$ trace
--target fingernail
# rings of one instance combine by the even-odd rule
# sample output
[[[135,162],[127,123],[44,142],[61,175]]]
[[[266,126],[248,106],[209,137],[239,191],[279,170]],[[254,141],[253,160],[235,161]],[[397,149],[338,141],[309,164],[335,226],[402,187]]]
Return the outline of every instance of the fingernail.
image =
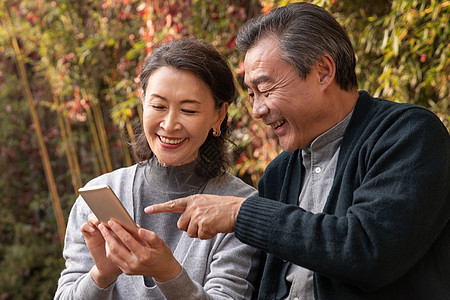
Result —
[[[147,207],[144,209],[145,213],[151,213],[153,211],[153,207],[152,206],[148,206],[150,207]]]
[[[100,223],[97,228],[102,232],[104,232],[105,228],[105,226],[101,223]]]
[[[115,222],[114,222],[110,220],[109,219],[108,224],[110,228],[114,228],[116,226]]]

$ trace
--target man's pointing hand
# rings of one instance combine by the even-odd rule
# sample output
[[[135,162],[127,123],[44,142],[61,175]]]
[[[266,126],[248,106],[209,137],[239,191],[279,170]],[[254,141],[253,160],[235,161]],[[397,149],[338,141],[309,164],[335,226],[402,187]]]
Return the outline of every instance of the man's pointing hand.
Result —
[[[145,212],[149,214],[168,212],[174,212],[176,213],[183,212],[178,222],[178,228],[187,232],[190,237],[197,237],[201,239],[209,239],[213,237],[218,233],[233,233],[237,215],[242,204],[246,198],[227,196],[222,196],[203,194],[197,194],[190,196],[174,200],[159,204],[152,205],[145,208]]]

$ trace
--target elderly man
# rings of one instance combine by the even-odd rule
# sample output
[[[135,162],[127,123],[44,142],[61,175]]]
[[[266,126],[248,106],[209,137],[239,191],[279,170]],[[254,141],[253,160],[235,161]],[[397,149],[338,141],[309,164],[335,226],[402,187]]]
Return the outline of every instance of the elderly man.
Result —
[[[349,38],[337,21],[324,9],[308,3],[295,3],[274,10],[268,14],[249,21],[238,35],[238,48],[245,52],[245,81],[253,107],[253,115],[272,127],[285,151],[272,161],[258,184],[259,196],[246,198],[197,195],[146,208],[147,213],[170,212],[183,212],[177,225],[192,237],[209,238],[220,232],[233,232],[243,242],[266,251],[265,264],[260,284],[259,299],[450,299],[450,142],[449,133],[437,117],[425,108],[374,98],[364,91],[358,91],[355,71],[355,55]]]

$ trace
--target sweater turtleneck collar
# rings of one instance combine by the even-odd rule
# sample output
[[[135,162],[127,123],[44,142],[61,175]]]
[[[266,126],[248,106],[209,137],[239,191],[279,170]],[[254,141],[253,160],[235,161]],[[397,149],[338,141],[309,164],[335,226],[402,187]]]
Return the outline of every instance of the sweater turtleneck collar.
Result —
[[[149,159],[149,163],[145,165],[145,179],[149,185],[162,189],[165,189],[174,192],[184,192],[191,191],[196,193],[201,185],[202,187],[207,180],[208,179],[203,178],[196,174],[195,169],[197,164],[197,160],[181,166],[167,166],[160,163],[156,157]]]

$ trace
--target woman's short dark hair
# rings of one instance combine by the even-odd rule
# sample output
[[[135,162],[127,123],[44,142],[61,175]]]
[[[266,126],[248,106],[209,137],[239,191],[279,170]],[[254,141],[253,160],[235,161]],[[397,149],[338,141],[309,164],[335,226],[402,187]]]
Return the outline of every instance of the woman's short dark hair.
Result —
[[[142,99],[145,99],[145,94],[149,79],[152,73],[156,70],[162,67],[170,67],[179,70],[185,70],[193,73],[204,82],[211,92],[217,109],[221,107],[224,102],[230,103],[233,102],[236,96],[233,75],[225,58],[220,54],[216,48],[199,40],[193,39],[182,39],[169,42],[154,50],[150,56],[145,60],[140,75],[140,79],[142,91]],[[228,166],[226,142],[228,139],[230,132],[227,122],[227,117],[226,115],[220,127],[221,135],[217,137],[214,137],[211,130],[199,150],[197,173],[201,176],[208,178],[212,178],[225,172],[227,166]],[[136,146],[136,154],[141,162],[146,161],[154,156],[148,144],[144,131],[140,127],[140,131],[137,135]]]
[[[292,65],[296,70],[300,78],[305,79],[310,72],[312,67],[320,57],[327,53],[332,57],[336,65],[336,81],[342,90],[357,89],[357,80],[355,72],[356,59],[350,39],[345,31],[329,12],[314,4],[301,2],[289,4],[275,9],[266,15],[261,15],[245,23],[237,36],[237,48],[245,53],[253,47],[262,39],[268,37],[273,37],[279,39],[279,47],[282,52],[281,59]]]

